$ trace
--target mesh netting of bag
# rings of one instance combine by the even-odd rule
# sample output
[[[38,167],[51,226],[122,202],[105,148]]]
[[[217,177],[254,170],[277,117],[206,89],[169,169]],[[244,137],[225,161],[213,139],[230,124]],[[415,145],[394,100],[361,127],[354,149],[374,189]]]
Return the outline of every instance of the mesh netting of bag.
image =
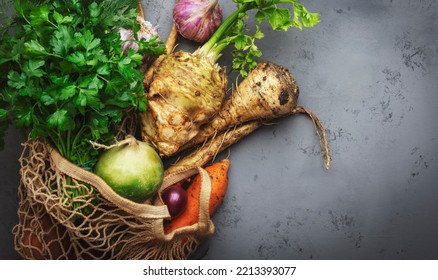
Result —
[[[163,218],[147,218],[140,215],[128,213],[110,201],[91,184],[75,178],[62,172],[53,159],[52,148],[40,141],[29,141],[23,144],[24,148],[20,160],[21,167],[20,171],[21,180],[18,192],[19,196],[18,223],[13,230],[16,251],[25,259],[187,259],[196,249],[206,235],[212,234],[211,230],[206,234],[198,235],[195,228],[191,226],[190,234],[175,235],[170,239],[157,238],[157,226],[162,227]],[[89,177],[98,177],[90,172]],[[78,171],[83,172],[82,168],[76,167]]]

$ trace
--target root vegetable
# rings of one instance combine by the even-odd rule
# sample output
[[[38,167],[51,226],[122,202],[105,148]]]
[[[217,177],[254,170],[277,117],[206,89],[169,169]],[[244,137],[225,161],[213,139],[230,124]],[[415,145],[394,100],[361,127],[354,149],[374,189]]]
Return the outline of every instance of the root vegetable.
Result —
[[[285,68],[270,62],[263,62],[250,72],[248,76],[242,81],[230,97],[224,103],[220,111],[208,124],[204,125],[197,135],[180,150],[187,148],[202,142],[216,134],[235,126],[251,120],[270,120],[291,114],[293,110],[297,105],[299,93],[299,88],[292,74]]]
[[[187,195],[185,191],[182,187],[182,182],[179,182],[165,189],[161,194],[161,198],[163,202],[167,207],[170,215],[173,219],[183,212],[187,204]]]
[[[325,130],[322,124],[316,116],[309,110],[298,105],[299,88],[292,74],[285,68],[270,62],[263,62],[250,72],[248,76],[242,81],[230,97],[224,103],[218,114],[207,124],[202,127],[197,135],[180,149],[179,152],[183,150],[204,142],[218,134],[244,123],[255,120],[262,122],[270,121],[281,117],[301,113],[308,115],[312,120],[314,124],[316,132],[320,140],[321,149],[326,168],[329,168],[331,159]]]
[[[71,252],[69,250],[70,243],[69,237],[64,227],[60,225],[55,225],[51,217],[47,213],[38,220],[29,220],[27,226],[22,229],[21,235],[19,235],[18,244],[21,248],[22,252],[26,257],[37,260],[52,259],[65,259]]]
[[[172,220],[164,222],[164,232],[167,234],[179,228],[192,225],[198,222],[201,186],[201,178],[198,174],[187,189],[187,205],[184,211],[179,216]],[[211,192],[209,206],[209,212],[210,216],[214,213],[217,208],[222,202],[227,190],[228,180],[229,160],[226,159],[219,162],[214,163],[211,165],[206,167],[205,169],[209,175],[211,180]]]
[[[162,182],[164,169],[163,164],[161,159],[152,146],[144,142],[138,141],[132,136],[124,141],[111,147],[100,156],[93,172],[100,177],[119,195],[132,201],[140,203],[151,197],[155,194]]]
[[[191,167],[195,166],[200,167],[204,166],[216,157],[217,154],[238,141],[249,134],[262,125],[261,121],[251,121],[226,131],[221,134],[214,137],[210,141],[206,141],[203,145],[193,152],[179,160],[165,170],[165,176],[169,174],[177,173],[187,168],[188,166]]]
[[[237,10],[228,17],[205,44],[192,54],[180,51],[159,58],[145,76],[145,86],[147,90],[148,110],[141,114],[142,132],[143,138],[155,144],[162,156],[168,156],[174,153],[198,134],[201,126],[210,121],[220,108],[226,95],[227,85],[227,79],[223,69],[216,63],[225,47],[232,44],[237,48],[233,51],[233,68],[246,77],[247,70],[256,67],[255,57],[261,56],[261,52],[254,43],[254,39],[260,39],[264,36],[258,24],[267,19],[274,30],[286,30],[292,26],[301,28],[301,20],[304,26],[309,27],[319,23],[319,14],[309,13],[298,1],[237,1]],[[245,21],[248,10],[258,9],[256,33],[250,36],[245,34]],[[293,17],[288,9],[276,7],[278,3],[289,4],[293,7],[294,12]]]
[[[227,81],[225,73],[218,65],[201,56],[195,56],[183,51],[179,51],[168,55],[162,59],[159,65],[154,72],[147,95],[148,103],[148,109],[141,116],[143,136],[156,145],[161,155],[168,155],[177,151],[179,147],[194,137],[198,132],[201,125],[206,123],[217,113],[224,99],[227,86]]]

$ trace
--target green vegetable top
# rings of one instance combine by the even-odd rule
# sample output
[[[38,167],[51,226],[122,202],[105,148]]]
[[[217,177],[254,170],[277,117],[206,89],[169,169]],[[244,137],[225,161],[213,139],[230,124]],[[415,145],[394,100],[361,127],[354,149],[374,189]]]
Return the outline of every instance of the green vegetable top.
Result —
[[[9,123],[7,105],[8,104],[4,101],[0,91],[0,150],[2,150],[4,146],[4,135],[8,127]],[[0,4],[0,45],[2,45],[4,33],[11,24],[11,18],[8,14],[7,10],[10,5],[12,1],[1,1]],[[7,83],[7,79],[1,75],[0,78],[0,89],[5,87]],[[0,59],[0,65],[1,63],[1,57]],[[0,72],[2,69],[0,67]]]
[[[319,23],[320,15],[317,13],[311,13],[297,0],[233,0],[237,5],[237,10],[227,18],[212,36],[197,52],[201,55],[208,57],[215,61],[220,57],[223,49],[229,45],[234,45],[233,56],[233,69],[240,72],[243,77],[247,76],[249,70],[255,68],[256,64],[253,58],[260,57],[262,53],[255,44],[255,39],[262,39],[264,35],[259,25],[266,20],[268,21],[273,30],[279,31],[281,30],[286,31],[292,26],[301,30],[303,27],[312,27]],[[255,34],[250,35],[246,34],[246,21],[249,16],[247,12],[256,9],[255,17],[257,22]],[[279,6],[279,4],[290,5],[293,11],[291,15],[289,8]]]
[[[20,128],[30,128],[30,137],[46,139],[56,147],[64,157],[78,164],[83,164],[95,158],[97,152],[91,147],[90,140],[105,144],[114,139],[117,128],[125,114],[130,110],[146,110],[146,104],[143,85],[143,74],[135,68],[142,64],[143,55],[159,56],[166,50],[156,35],[150,41],[133,39],[139,44],[138,52],[131,49],[124,53],[119,33],[121,27],[132,29],[136,35],[140,27],[136,20],[138,0],[98,1],[81,0],[29,1],[15,0],[14,4],[16,15],[15,26],[10,26],[14,33],[13,37],[2,32],[0,46],[0,127],[8,117]]]

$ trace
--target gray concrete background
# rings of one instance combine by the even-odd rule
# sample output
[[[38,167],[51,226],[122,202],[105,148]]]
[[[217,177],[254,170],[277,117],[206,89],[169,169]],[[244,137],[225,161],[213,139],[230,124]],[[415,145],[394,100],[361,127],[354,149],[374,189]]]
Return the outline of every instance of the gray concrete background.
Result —
[[[311,109],[323,122],[329,135],[333,161],[331,170],[326,171],[320,158],[319,145],[310,120],[303,115],[280,120],[278,124],[261,128],[231,148],[230,153],[231,164],[229,188],[225,201],[214,216],[217,232],[203,244],[197,257],[208,259],[438,259],[438,168],[438,128],[435,122],[438,118],[438,0],[336,0],[324,1],[303,1],[309,10],[321,12],[321,24],[305,31],[291,30],[287,33],[270,31],[264,27],[266,36],[258,45],[264,53],[263,59],[285,66],[293,72],[300,87],[300,104]],[[0,259],[15,259],[19,256],[14,252],[11,230],[16,221],[16,190],[19,179],[18,159],[23,138],[11,128],[6,139],[8,149],[0,152],[0,206],[2,217],[0,224]],[[159,1],[143,1],[147,19],[159,25],[159,32],[165,39],[170,29],[172,0]],[[235,6],[231,1],[220,1],[225,15],[229,15]],[[181,39],[180,48],[191,50],[197,46]],[[230,66],[230,55],[226,54],[218,62],[225,66]]]

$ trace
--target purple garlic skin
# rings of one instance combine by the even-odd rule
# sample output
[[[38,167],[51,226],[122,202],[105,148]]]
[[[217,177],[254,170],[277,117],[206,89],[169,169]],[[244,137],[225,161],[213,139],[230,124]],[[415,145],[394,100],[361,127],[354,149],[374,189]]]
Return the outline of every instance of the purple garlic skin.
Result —
[[[222,12],[217,0],[177,0],[173,10],[173,20],[180,34],[187,39],[202,43],[206,42],[218,28],[222,22],[223,17]]]

